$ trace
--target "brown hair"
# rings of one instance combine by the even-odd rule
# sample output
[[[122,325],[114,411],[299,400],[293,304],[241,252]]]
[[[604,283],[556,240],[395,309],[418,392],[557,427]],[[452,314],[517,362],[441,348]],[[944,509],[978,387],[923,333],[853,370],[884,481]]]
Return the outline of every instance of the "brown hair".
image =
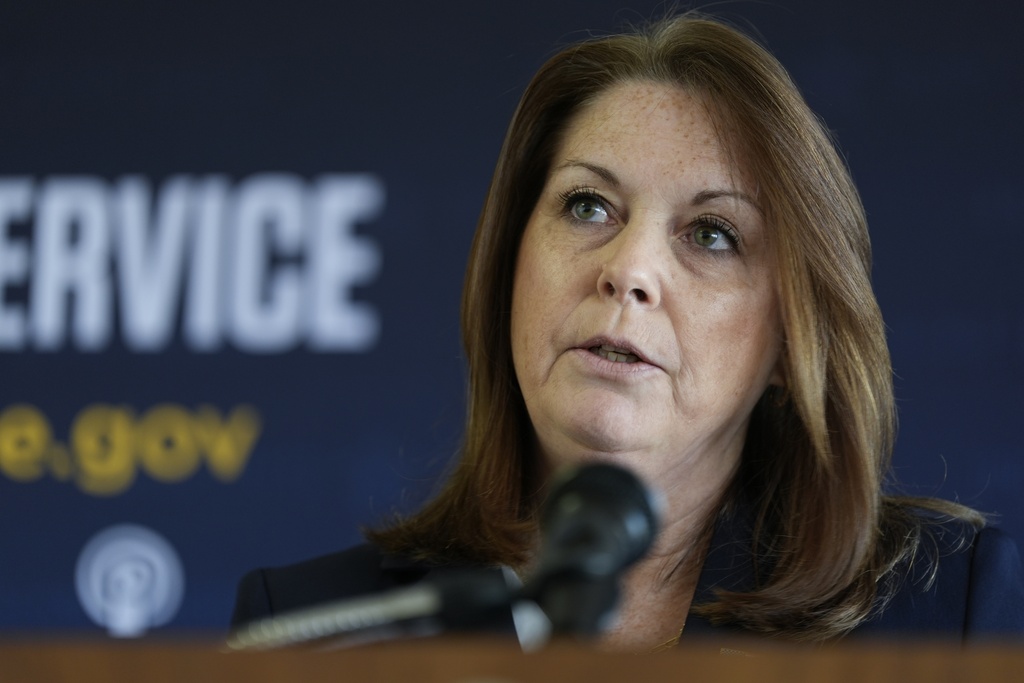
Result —
[[[863,621],[886,596],[878,593],[895,566],[916,553],[923,526],[911,504],[979,523],[979,516],[952,504],[887,497],[882,491],[895,431],[890,363],[882,320],[869,282],[870,248],[864,212],[855,187],[830,138],[778,61],[751,39],[715,20],[689,13],[654,25],[646,31],[595,39],[565,48],[542,66],[525,91],[505,138],[472,246],[462,303],[463,338],[468,360],[468,415],[462,455],[439,496],[416,515],[370,537],[386,549],[440,562],[521,564],[532,545],[538,484],[532,452],[532,430],[512,367],[510,312],[514,269],[522,233],[547,177],[554,150],[574,113],[612,85],[632,80],[674,84],[702,97],[729,133],[727,141],[755,180],[778,265],[778,289],[785,342],[782,356],[787,389],[770,388],[755,407],[732,495],[747,497],[755,511],[755,550],[759,567],[768,568],[754,592],[718,594],[716,601],[696,608],[715,622],[730,622],[753,631],[818,641],[839,636]]]

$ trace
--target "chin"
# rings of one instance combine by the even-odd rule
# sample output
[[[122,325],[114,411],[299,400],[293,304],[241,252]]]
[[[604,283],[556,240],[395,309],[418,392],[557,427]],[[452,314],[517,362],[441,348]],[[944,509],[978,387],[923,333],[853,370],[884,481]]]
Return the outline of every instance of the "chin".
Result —
[[[587,452],[610,454],[642,450],[649,437],[649,431],[643,428],[643,423],[634,416],[624,417],[617,414],[588,416],[584,419],[573,422],[567,430],[574,442],[578,444]]]
[[[645,409],[627,398],[619,396],[602,396],[600,401],[586,395],[578,396],[572,398],[554,397],[545,404],[537,406],[538,410],[528,410],[536,433],[543,448],[556,464],[563,464],[570,460],[583,460],[599,454],[611,454],[641,450],[650,443],[650,435],[659,429],[650,420],[650,408]]]

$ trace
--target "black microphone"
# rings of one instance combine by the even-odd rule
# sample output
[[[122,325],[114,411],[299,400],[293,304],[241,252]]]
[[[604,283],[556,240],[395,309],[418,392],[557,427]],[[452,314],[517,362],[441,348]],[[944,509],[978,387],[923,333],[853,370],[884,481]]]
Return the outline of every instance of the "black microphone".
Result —
[[[541,516],[541,549],[536,570],[520,591],[507,584],[504,573],[493,569],[442,572],[416,584],[378,594],[338,601],[243,625],[229,636],[228,647],[234,650],[263,649],[316,641],[337,647],[432,634],[450,630],[472,630],[491,616],[513,606],[513,612],[534,602],[544,612],[554,633],[598,634],[615,609],[620,572],[645,554],[656,533],[657,521],[649,494],[637,478],[627,470],[608,464],[592,464],[573,469],[555,480]],[[531,649],[540,645],[549,629],[535,608],[518,611],[517,632],[522,621],[521,642]]]
[[[618,582],[623,571],[647,552],[657,532],[658,521],[652,496],[638,478],[626,469],[606,463],[581,466],[566,472],[554,482],[541,516],[541,547],[536,570],[526,582],[524,596],[535,601],[547,615],[555,633],[590,636],[600,633],[614,613],[619,591]]]
[[[379,593],[335,601],[244,624],[230,634],[226,644],[230,650],[261,650],[314,642],[326,648],[350,647],[374,642],[432,635],[448,630],[463,631],[472,630],[507,610],[514,591],[508,584],[503,572],[493,569],[441,571],[415,584]]]

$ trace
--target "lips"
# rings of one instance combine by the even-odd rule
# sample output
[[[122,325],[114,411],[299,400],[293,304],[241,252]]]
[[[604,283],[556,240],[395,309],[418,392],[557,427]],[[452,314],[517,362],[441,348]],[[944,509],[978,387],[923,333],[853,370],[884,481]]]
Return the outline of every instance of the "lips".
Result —
[[[602,344],[588,348],[591,352],[607,360],[618,363],[634,363],[639,361],[640,359],[636,354],[627,349],[622,348],[609,344]]]
[[[635,364],[653,364],[651,360],[639,349],[626,339],[601,336],[592,338],[580,344],[577,348],[592,354],[613,363],[626,365]]]

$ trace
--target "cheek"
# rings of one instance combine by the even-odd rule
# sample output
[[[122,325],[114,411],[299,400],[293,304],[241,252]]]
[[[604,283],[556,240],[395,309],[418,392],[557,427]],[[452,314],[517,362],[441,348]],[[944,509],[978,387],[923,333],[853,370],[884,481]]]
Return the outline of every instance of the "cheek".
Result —
[[[511,318],[511,330],[514,365],[521,385],[529,385],[532,381],[541,381],[556,357],[574,306],[572,279],[577,270],[573,265],[571,258],[538,238],[537,231],[528,227],[522,243],[514,277]]]
[[[513,362],[520,385],[529,384],[528,378],[533,360],[537,358],[538,352],[537,344],[542,333],[542,308],[545,302],[544,291],[546,287],[543,269],[538,267],[531,241],[525,235],[514,274],[511,316],[511,327]]]
[[[731,324],[730,334],[737,343],[735,348],[742,356],[735,359],[737,366],[743,368],[742,373],[751,377],[760,392],[764,387],[760,385],[769,383],[777,366],[781,348],[781,328],[776,303],[773,295],[764,294],[753,298]]]
[[[682,341],[684,355],[690,350],[690,362],[685,364],[695,372],[701,372],[692,366],[693,362],[705,362],[705,373],[716,378],[728,395],[738,395],[752,392],[759,395],[769,381],[774,380],[773,373],[777,365],[781,347],[780,325],[774,296],[770,292],[746,290],[719,299],[704,309],[705,315],[692,316],[686,339]]]

